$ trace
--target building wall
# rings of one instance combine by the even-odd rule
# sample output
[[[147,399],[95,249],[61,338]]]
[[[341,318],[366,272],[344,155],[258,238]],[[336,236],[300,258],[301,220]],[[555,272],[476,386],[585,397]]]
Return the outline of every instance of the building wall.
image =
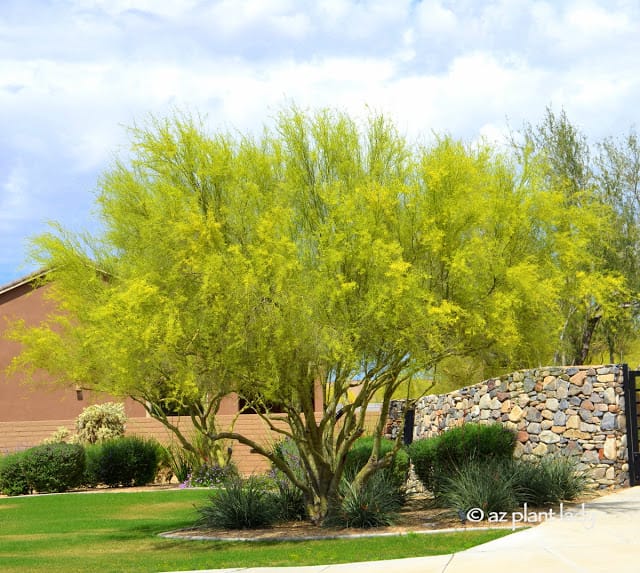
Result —
[[[611,488],[629,485],[629,473],[623,387],[623,369],[617,365],[598,366],[552,367],[520,371],[442,395],[432,395],[421,398],[415,405],[414,439],[427,438],[467,422],[500,423],[516,432],[517,440],[515,455],[526,459],[554,455],[574,456],[578,463],[578,467],[586,472],[594,487]],[[404,403],[394,403],[390,433],[396,432]]]
[[[66,389],[53,384],[45,372],[35,374],[33,382],[26,383],[24,376],[19,373],[9,375],[6,370],[14,356],[19,353],[20,347],[18,343],[8,340],[4,336],[11,321],[22,319],[28,325],[36,326],[53,310],[52,302],[46,298],[49,286],[34,288],[32,282],[27,282],[0,294],[0,422],[11,422],[56,420],[75,418],[87,406],[98,402],[113,401],[114,397],[84,390],[80,394],[76,390],[76,386],[72,380]],[[131,400],[125,400],[125,408],[128,416],[145,416],[144,407]]]
[[[66,427],[70,433],[74,433],[74,419],[48,420],[12,422],[0,422],[0,454],[26,449],[39,444],[49,437],[60,427]],[[149,417],[132,417],[127,420],[126,429],[126,435],[135,435],[147,438],[154,438],[166,445],[177,441],[171,432],[158,421]],[[232,459],[238,466],[240,471],[245,474],[260,473],[268,469],[269,465],[265,459],[255,453],[251,453],[250,448],[238,443],[232,445]],[[235,425],[235,429],[262,444],[266,444],[276,439],[257,415],[241,415]],[[192,425],[188,418],[171,417],[171,421],[179,426],[189,436],[192,432]],[[220,415],[219,420],[220,428],[229,428],[236,416]]]
[[[74,426],[74,419],[10,422],[0,422],[0,454],[21,450],[37,445],[50,436],[59,428],[64,426],[73,434]],[[230,428],[233,423],[236,431],[263,445],[270,445],[281,439],[280,435],[272,432],[257,414],[244,414],[239,416],[229,415],[218,415],[219,429]],[[156,420],[148,417],[135,417],[127,419],[126,434],[156,439],[166,445],[176,441],[172,433]],[[239,471],[245,475],[262,473],[269,469],[269,462],[246,446],[238,443],[231,443],[233,461],[237,464]],[[176,424],[189,435],[193,429],[189,419],[173,417],[171,422]],[[372,430],[378,419],[378,414],[374,412],[367,413],[366,428]]]

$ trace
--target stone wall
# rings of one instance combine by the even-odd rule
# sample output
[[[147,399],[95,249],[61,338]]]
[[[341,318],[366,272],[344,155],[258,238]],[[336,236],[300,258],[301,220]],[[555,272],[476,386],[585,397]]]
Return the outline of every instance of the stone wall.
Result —
[[[559,454],[575,457],[579,462],[579,468],[586,471],[593,486],[603,489],[628,485],[627,442],[624,410],[623,369],[617,365],[599,366],[551,367],[520,371],[498,378],[493,379],[443,395],[430,395],[422,398],[415,405],[414,439],[428,438],[466,422],[494,423],[499,422],[517,432],[516,456],[525,459]],[[392,410],[389,433],[393,434],[399,430],[398,419],[404,404],[394,403]]]

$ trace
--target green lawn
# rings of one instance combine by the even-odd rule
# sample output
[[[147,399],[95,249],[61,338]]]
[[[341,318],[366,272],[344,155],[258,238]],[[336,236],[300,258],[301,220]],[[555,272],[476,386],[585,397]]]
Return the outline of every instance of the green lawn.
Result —
[[[159,532],[191,526],[197,514],[193,506],[204,502],[209,493],[206,489],[127,493],[71,494],[0,499],[0,572],[23,572],[142,572],[251,566],[305,565],[370,560],[377,557],[392,558],[432,555],[455,552],[506,535],[504,531],[465,532],[460,534],[412,535],[400,537],[286,543],[282,542],[246,543],[171,540],[156,537]]]

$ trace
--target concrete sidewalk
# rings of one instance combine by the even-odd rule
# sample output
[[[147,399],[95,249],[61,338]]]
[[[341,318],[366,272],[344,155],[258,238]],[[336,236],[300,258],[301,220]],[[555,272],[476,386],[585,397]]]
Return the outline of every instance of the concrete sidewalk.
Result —
[[[394,560],[300,567],[252,568],[251,567],[209,570],[205,573],[239,572],[248,573],[345,573],[349,572],[374,573],[378,572],[391,573],[492,573],[515,570],[519,573],[560,572],[603,573],[637,573],[640,569],[640,486],[619,491],[588,503],[583,508],[574,509],[572,514],[546,521],[535,527],[514,533],[506,537],[451,555]]]

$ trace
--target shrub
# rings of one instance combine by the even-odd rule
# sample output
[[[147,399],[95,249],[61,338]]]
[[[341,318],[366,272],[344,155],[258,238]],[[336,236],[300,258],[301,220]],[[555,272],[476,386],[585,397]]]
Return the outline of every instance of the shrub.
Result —
[[[58,492],[63,492],[82,484],[85,470],[85,457],[84,448],[78,444],[53,443],[36,446],[25,451],[22,460],[22,467],[30,489],[41,493]]]
[[[277,508],[277,519],[281,521],[302,520],[307,517],[306,501],[304,494],[283,471],[273,466],[268,475],[274,494],[274,498]],[[285,462],[299,480],[304,481],[306,475],[301,465],[301,460],[297,446],[293,440],[287,438],[278,442],[274,447],[274,454]]]
[[[192,469],[191,459],[188,453],[182,446],[173,444],[167,447],[162,447],[161,464],[164,464],[180,483],[186,483],[189,479]]]
[[[302,467],[300,454],[296,444],[292,439],[288,438],[275,443],[274,452],[276,456],[285,461],[287,465],[295,474],[299,478],[303,479],[306,475]]]
[[[276,490],[274,497],[274,501],[277,509],[277,521],[283,521],[304,520],[307,516],[307,511],[306,502],[304,494],[299,488],[294,485],[288,477],[280,472],[278,478],[274,479]]]
[[[271,525],[277,520],[278,512],[273,495],[266,486],[263,479],[253,476],[245,480],[238,477],[228,480],[223,488],[210,497],[207,504],[197,509],[200,514],[198,524],[213,528],[236,529],[242,529],[263,527]]]
[[[231,463],[221,466],[215,463],[203,463],[191,473],[187,475],[186,479],[183,483],[184,487],[207,487],[222,486],[230,479],[238,476],[238,472],[236,466]]]
[[[408,446],[408,453],[412,463],[416,476],[428,490],[435,491],[435,470],[436,448],[438,442],[438,438],[432,438],[416,440]]]
[[[41,493],[63,492],[78,486],[82,484],[85,468],[85,455],[83,447],[76,444],[53,443],[40,445],[18,453],[12,454],[3,458],[0,463],[0,491],[8,495],[16,495],[27,494],[35,490]]]
[[[436,463],[450,467],[458,467],[469,461],[492,458],[497,459],[510,459],[513,455],[516,440],[514,432],[499,424],[493,424],[485,425],[468,423],[445,432],[439,436],[436,452]]]
[[[392,493],[397,484],[391,472],[377,472],[368,480],[362,488],[357,488],[345,478],[341,485],[342,501],[337,510],[333,511],[325,521],[325,525],[330,526],[368,528],[392,525],[402,504],[401,499]]]
[[[391,465],[377,472],[385,474],[385,480],[391,489],[400,495],[404,490],[408,476],[409,466],[409,457],[406,451],[402,449],[397,452]],[[347,455],[345,466],[345,476],[349,479],[356,475],[366,464],[371,454],[373,447],[373,437],[366,437],[357,440]],[[382,439],[380,450],[380,455],[383,456],[392,450],[395,445],[394,441],[386,439]]]
[[[518,485],[519,501],[538,506],[572,500],[579,496],[586,488],[586,474],[577,471],[575,460],[562,456],[557,457],[543,458],[537,461],[521,461],[515,464],[515,479]]]
[[[437,499],[442,506],[458,510],[462,514],[466,514],[471,508],[480,508],[486,513],[491,512],[510,511],[518,505],[519,491],[514,469],[514,462],[509,460],[491,459],[483,461],[477,460],[461,465],[450,475],[442,478]]]
[[[202,433],[196,432],[190,442],[194,450],[188,450],[180,444],[172,444],[167,447],[162,447],[161,454],[161,461],[171,474],[175,475],[178,481],[188,487],[193,486],[199,486],[208,487],[209,484],[204,483],[200,484],[192,483],[192,478],[199,473],[205,473],[212,468],[223,468],[230,466],[228,471],[230,475],[236,470],[231,461],[232,450],[227,441],[212,440]]]
[[[156,440],[147,440],[134,436],[130,436],[95,444],[87,448],[87,469],[85,480],[88,485],[104,484],[110,487],[125,486],[139,486],[153,482],[157,472],[159,459],[159,449]]]
[[[16,452],[0,458],[0,492],[6,495],[12,496],[17,495],[24,495],[30,493],[30,488],[22,467],[22,460],[24,456],[24,452]]]
[[[500,424],[491,424],[487,425],[471,423],[467,423],[459,427],[453,428],[435,437],[416,441],[409,447],[409,454],[414,464],[416,475],[428,489],[437,492],[440,487],[440,482],[453,474],[467,464],[477,460],[508,460],[512,458],[515,447],[516,439],[515,433]]]
[[[86,408],[83,411],[76,419],[77,439],[81,443],[86,443],[93,444],[99,442],[116,439],[123,436],[125,431],[125,425],[127,420],[124,408],[124,404],[109,402],[108,403],[93,405]]]
[[[50,437],[43,440],[42,444],[64,443],[68,442],[71,436],[69,430],[64,426],[60,426]]]

